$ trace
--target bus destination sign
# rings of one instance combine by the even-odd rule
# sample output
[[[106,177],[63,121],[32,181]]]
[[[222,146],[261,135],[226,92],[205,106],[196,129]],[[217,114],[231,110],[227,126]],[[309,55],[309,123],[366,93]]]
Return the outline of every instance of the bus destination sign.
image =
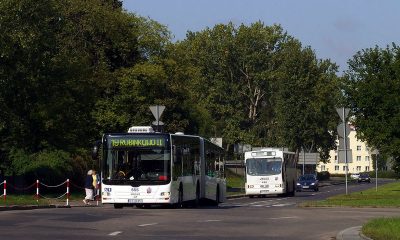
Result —
[[[163,138],[111,138],[109,143],[112,148],[136,147],[161,147],[165,146],[165,139]]]

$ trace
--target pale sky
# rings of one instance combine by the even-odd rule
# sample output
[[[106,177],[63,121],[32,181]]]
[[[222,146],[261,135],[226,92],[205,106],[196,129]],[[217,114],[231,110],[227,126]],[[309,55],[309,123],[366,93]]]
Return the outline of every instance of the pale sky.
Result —
[[[319,59],[329,59],[339,65],[340,73],[347,68],[347,60],[362,49],[378,46],[384,48],[393,42],[400,45],[400,0],[289,0],[124,0],[123,5],[128,12],[132,12],[144,17],[148,17],[168,27],[176,40],[184,40],[187,31],[201,31],[207,27],[212,28],[216,24],[233,22],[237,26],[243,23],[247,25],[260,20],[267,25],[280,24],[287,33],[302,42],[303,46],[311,46]]]

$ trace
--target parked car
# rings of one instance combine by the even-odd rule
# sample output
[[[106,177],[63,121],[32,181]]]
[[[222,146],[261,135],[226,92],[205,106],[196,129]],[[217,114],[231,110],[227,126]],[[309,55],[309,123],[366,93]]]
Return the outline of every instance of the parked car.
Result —
[[[350,176],[350,178],[354,180],[358,180],[358,179],[360,175],[360,173],[352,173]]]
[[[314,174],[306,174],[299,177],[296,186],[296,191],[300,192],[301,191],[306,190],[310,190],[319,191],[319,182],[317,178]]]
[[[371,183],[371,179],[368,173],[361,173],[358,179],[359,184],[360,183],[362,182],[366,182]]]

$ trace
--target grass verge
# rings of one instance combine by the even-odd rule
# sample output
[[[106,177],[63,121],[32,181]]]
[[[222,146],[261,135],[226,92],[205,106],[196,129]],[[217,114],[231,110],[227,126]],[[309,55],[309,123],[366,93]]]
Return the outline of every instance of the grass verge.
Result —
[[[302,203],[301,206],[308,207],[330,207],[337,206],[360,207],[400,207],[400,182],[395,182],[389,184],[383,185],[378,188],[378,191],[374,188],[364,191],[356,192],[346,195],[337,195],[321,201],[310,201]],[[400,240],[400,218],[376,218],[378,219],[373,219],[366,223],[362,228],[362,233],[366,236],[375,240],[382,240],[387,239]]]
[[[338,206],[361,207],[400,207],[400,181],[380,186],[377,192],[374,188],[359,192],[355,192],[347,195],[343,194],[334,196],[320,201],[308,201],[301,204],[299,206],[308,207],[327,207]]]
[[[244,177],[232,171],[227,170],[229,171],[226,171],[227,193],[228,195],[243,194],[245,193],[244,189],[245,181]]]
[[[0,206],[22,206],[31,205],[46,206],[51,205],[62,204],[66,203],[66,196],[62,196],[64,197],[58,199],[59,196],[51,195],[47,195],[45,199],[41,197],[37,200],[35,195],[27,195],[23,194],[17,195],[11,195],[7,195],[6,200],[4,200],[3,196],[0,200]],[[70,195],[69,199],[70,201],[75,200],[83,199],[85,195],[79,194],[75,194],[75,193]]]
[[[388,239],[395,240],[400,240],[400,218],[379,218],[377,219],[373,219],[368,222],[362,227],[362,231],[364,235],[372,239],[377,240],[384,240]]]

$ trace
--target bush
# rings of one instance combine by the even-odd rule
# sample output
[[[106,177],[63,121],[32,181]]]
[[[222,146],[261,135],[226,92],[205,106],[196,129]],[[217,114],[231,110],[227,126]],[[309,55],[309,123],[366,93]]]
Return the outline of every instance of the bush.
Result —
[[[321,171],[323,172],[318,172],[317,175],[318,180],[322,181],[325,180],[329,180],[330,178],[330,173],[327,171]]]
[[[24,176],[24,180],[27,182],[33,182],[37,179],[46,184],[58,184],[64,181],[68,178],[80,183],[86,174],[86,172],[90,163],[88,159],[80,156],[73,156],[69,153],[61,150],[44,150],[40,152],[29,154],[22,150],[14,150],[10,152],[11,167],[8,171],[7,175],[20,176]]]

